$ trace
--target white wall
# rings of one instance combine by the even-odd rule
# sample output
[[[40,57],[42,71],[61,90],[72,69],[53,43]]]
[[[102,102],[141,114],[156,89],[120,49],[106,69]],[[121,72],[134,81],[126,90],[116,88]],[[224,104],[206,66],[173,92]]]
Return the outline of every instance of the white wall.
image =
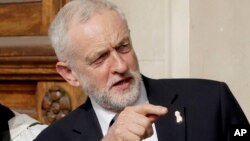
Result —
[[[151,0],[110,0],[114,2],[125,12],[131,32],[132,41],[138,57],[141,70],[142,73],[150,77],[159,78],[163,76],[167,76],[169,72],[165,61],[166,57],[166,53],[168,53],[165,47],[166,46],[165,39],[166,35],[165,35],[167,28],[165,19],[169,18],[165,18],[169,14],[164,10],[169,10],[164,8],[169,6],[165,4],[169,0],[157,0],[154,2]]]
[[[190,76],[193,77],[215,79],[221,81],[225,81],[230,87],[236,98],[244,110],[249,120],[250,118],[250,54],[250,0],[245,0],[190,0],[190,71]]]
[[[133,44],[139,58],[139,62],[142,73],[153,78],[186,77],[193,77],[213,79],[226,82],[230,87],[243,109],[249,120],[250,118],[250,93],[250,59],[250,1],[248,0],[195,0],[110,0],[117,4],[125,13],[130,27]]]

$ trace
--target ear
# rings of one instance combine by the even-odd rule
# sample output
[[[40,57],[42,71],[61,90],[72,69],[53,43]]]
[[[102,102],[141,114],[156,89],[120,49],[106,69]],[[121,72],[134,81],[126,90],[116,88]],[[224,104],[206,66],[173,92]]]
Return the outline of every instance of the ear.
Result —
[[[58,61],[60,62],[57,62],[56,67],[57,72],[71,85],[77,87],[81,84],[80,83],[76,74],[76,72],[75,74],[73,70],[71,70],[71,69],[66,63],[62,62]]]

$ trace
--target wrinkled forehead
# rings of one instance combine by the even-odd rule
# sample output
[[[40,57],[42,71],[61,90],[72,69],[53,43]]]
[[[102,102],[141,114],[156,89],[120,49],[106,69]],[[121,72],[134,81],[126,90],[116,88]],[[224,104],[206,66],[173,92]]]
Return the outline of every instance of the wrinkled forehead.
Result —
[[[81,44],[86,46],[90,46],[90,44],[97,44],[104,43],[115,44],[124,38],[128,38],[129,36],[129,31],[127,25],[117,13],[117,12],[112,10],[106,9],[101,9],[92,14],[90,18],[86,21],[82,23],[77,21],[76,19],[72,22],[71,27],[69,30],[69,36],[71,41],[75,44]]]

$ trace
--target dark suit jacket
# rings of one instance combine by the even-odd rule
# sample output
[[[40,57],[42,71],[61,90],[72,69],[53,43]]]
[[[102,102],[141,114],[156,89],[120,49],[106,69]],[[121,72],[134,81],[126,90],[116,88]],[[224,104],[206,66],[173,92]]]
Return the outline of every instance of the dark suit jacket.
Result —
[[[231,125],[238,124],[250,125],[242,111],[226,84],[219,82],[207,80],[193,79],[169,79],[155,80],[143,77],[143,81],[145,85],[148,97],[150,103],[167,107],[169,111],[166,115],[160,118],[155,123],[156,128],[159,141],[229,141],[229,130]],[[89,99],[87,102],[61,120],[51,125],[46,129],[37,137],[36,141],[100,141],[103,136],[101,130],[99,123]],[[179,111],[184,121],[178,124],[176,121],[175,111]]]
[[[13,116],[14,118],[14,113],[7,107],[0,104],[0,141],[10,141],[10,135],[8,122]]]

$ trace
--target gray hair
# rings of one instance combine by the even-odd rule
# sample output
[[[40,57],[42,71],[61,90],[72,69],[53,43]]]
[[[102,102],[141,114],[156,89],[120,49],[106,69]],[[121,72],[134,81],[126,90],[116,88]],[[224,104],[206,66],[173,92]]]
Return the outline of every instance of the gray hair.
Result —
[[[54,49],[58,59],[61,61],[68,62],[69,64],[73,63],[69,59],[73,56],[73,52],[74,51],[70,50],[71,42],[68,33],[71,23],[75,18],[77,22],[82,23],[86,22],[94,13],[101,9],[107,9],[114,10],[121,18],[127,26],[127,22],[125,17],[123,13],[117,6],[110,2],[106,0],[73,0],[65,5],[58,13],[51,25],[49,29],[49,36],[51,40],[52,46]]]

